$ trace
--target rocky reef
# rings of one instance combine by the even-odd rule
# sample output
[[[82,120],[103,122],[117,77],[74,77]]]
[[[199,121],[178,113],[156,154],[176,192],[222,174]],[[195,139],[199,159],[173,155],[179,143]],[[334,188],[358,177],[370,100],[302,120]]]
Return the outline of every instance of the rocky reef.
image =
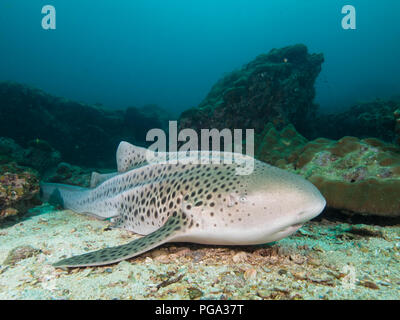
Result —
[[[0,165],[0,221],[8,217],[24,214],[30,208],[40,203],[37,198],[39,191],[39,176],[37,172],[29,168],[19,166],[13,162]]]
[[[7,82],[1,82],[0,87],[0,136],[11,138],[25,149],[32,146],[36,149],[43,148],[58,150],[63,161],[78,165],[102,167],[111,167],[115,165],[115,151],[118,144],[122,139],[141,145],[146,144],[143,135],[150,129],[156,127],[165,128],[168,124],[165,120],[166,112],[162,112],[160,108],[139,108],[131,107],[126,110],[112,110],[96,105],[95,106],[71,101],[44,93],[43,91],[20,84]]]
[[[257,139],[258,145],[256,152],[256,157],[266,162],[301,175],[316,185],[326,199],[328,207],[340,210],[345,213],[394,217],[400,217],[400,200],[398,196],[400,192],[400,148],[393,145],[374,138],[361,139],[354,137],[344,137],[337,141],[323,138],[319,138],[309,142],[297,132],[291,125],[278,132],[272,125],[267,125],[264,136],[260,135]]]
[[[52,147],[44,140],[38,139],[32,140],[27,142],[27,148],[23,148],[12,139],[8,138],[0,137],[0,163],[15,162],[19,165],[22,166],[30,167],[42,173],[55,166],[61,161],[61,156],[59,152]]]
[[[42,178],[42,180],[49,182],[57,183],[61,183],[71,185],[75,185],[85,187],[90,187],[90,181],[91,175],[93,170],[88,168],[84,168],[77,166],[71,165],[64,162],[60,162],[57,167],[50,170],[46,172],[46,173]]]
[[[394,112],[395,120],[396,118],[395,133],[395,141],[399,146],[400,144],[400,109],[398,109]]]
[[[317,108],[313,101],[315,95],[314,82],[320,71],[324,59],[322,54],[309,54],[306,46],[300,44],[279,49],[273,49],[267,54],[260,55],[255,59],[238,70],[227,75],[217,82],[206,97],[197,108],[193,108],[183,112],[179,120],[180,128],[191,128],[197,130],[204,128],[215,128],[219,129],[228,128],[254,128],[258,134],[262,131],[266,123],[270,122],[279,129],[291,123],[298,129],[307,126],[307,122],[313,117]]]
[[[308,141],[307,139],[298,133],[292,124],[290,124],[278,131],[270,122],[265,127],[261,134],[257,135],[255,141],[255,147],[256,145],[255,154],[256,158],[268,163],[276,166],[285,165],[292,162],[292,153],[300,152]]]
[[[310,123],[309,127],[298,131],[310,139],[319,137],[323,137],[331,139],[339,139],[345,136],[355,136],[361,138],[367,138],[372,137],[380,139],[387,142],[396,143],[396,110],[400,110],[400,102],[395,100],[382,100],[378,99],[374,101],[359,103],[344,111],[330,114],[319,114],[314,122]],[[397,120],[399,116],[397,112]]]

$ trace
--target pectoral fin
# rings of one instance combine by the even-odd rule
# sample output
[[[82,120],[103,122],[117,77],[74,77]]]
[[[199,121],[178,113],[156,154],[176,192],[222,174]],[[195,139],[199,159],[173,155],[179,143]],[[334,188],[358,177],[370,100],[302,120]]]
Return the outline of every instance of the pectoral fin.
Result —
[[[62,268],[75,267],[98,266],[110,264],[131,258],[141,254],[173,239],[182,229],[184,220],[182,217],[182,213],[176,213],[171,215],[165,224],[159,229],[141,238],[133,240],[133,241],[127,244],[114,247],[107,248],[61,260],[54,264],[52,266]]]

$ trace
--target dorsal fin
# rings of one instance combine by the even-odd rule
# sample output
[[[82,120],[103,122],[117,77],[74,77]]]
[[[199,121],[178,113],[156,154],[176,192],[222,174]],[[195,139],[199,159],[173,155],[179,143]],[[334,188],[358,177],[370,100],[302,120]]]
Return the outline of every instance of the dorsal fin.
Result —
[[[90,188],[94,188],[96,187],[105,181],[113,177],[119,173],[114,172],[112,173],[101,174],[97,172],[92,172],[90,183]]]
[[[122,173],[128,171],[133,168],[147,163],[146,156],[148,152],[152,152],[144,148],[135,146],[127,142],[123,141],[119,144],[116,155],[117,165],[118,172]]]

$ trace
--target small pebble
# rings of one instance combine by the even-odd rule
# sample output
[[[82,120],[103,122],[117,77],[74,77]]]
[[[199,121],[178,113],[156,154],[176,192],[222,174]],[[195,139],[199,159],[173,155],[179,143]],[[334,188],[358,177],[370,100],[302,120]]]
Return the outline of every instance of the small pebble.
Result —
[[[153,259],[149,257],[146,257],[145,262],[147,264],[154,262],[153,261]]]
[[[189,294],[189,297],[191,300],[199,298],[202,296],[203,296],[203,292],[200,290],[194,287],[192,287],[187,289]]]
[[[247,253],[242,251],[234,255],[232,259],[234,263],[238,263],[245,262],[247,259]]]
[[[251,268],[249,269],[247,269],[244,273],[244,277],[246,280],[255,279],[257,275],[257,271],[255,269]]]
[[[374,282],[366,280],[363,281],[361,281],[360,284],[361,285],[368,288],[375,290],[381,289],[377,286]]]
[[[170,258],[165,254],[161,255],[160,255],[154,258],[155,261],[166,264],[170,262]]]

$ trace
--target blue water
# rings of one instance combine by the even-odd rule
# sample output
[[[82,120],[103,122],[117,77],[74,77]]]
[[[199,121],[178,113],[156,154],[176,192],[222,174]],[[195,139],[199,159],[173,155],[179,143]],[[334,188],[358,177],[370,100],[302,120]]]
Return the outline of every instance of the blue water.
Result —
[[[389,97],[400,93],[400,23],[398,19],[400,10],[400,1],[396,0],[300,0],[248,0],[244,1],[228,0],[121,0],[117,1],[93,0],[0,0],[0,80],[9,80],[31,84],[53,94],[90,103],[99,103],[115,108],[155,103],[174,111],[180,111],[196,105],[205,97],[211,87],[223,74],[239,67],[271,49],[298,43],[305,43],[311,52],[323,52],[326,60],[316,85],[317,95],[316,100],[323,110],[344,108],[358,100],[369,100],[378,97]],[[341,26],[341,8],[348,3],[356,7],[357,13],[357,30],[343,30]],[[53,5],[57,11],[57,30],[42,30],[41,25],[41,7],[47,4]]]

